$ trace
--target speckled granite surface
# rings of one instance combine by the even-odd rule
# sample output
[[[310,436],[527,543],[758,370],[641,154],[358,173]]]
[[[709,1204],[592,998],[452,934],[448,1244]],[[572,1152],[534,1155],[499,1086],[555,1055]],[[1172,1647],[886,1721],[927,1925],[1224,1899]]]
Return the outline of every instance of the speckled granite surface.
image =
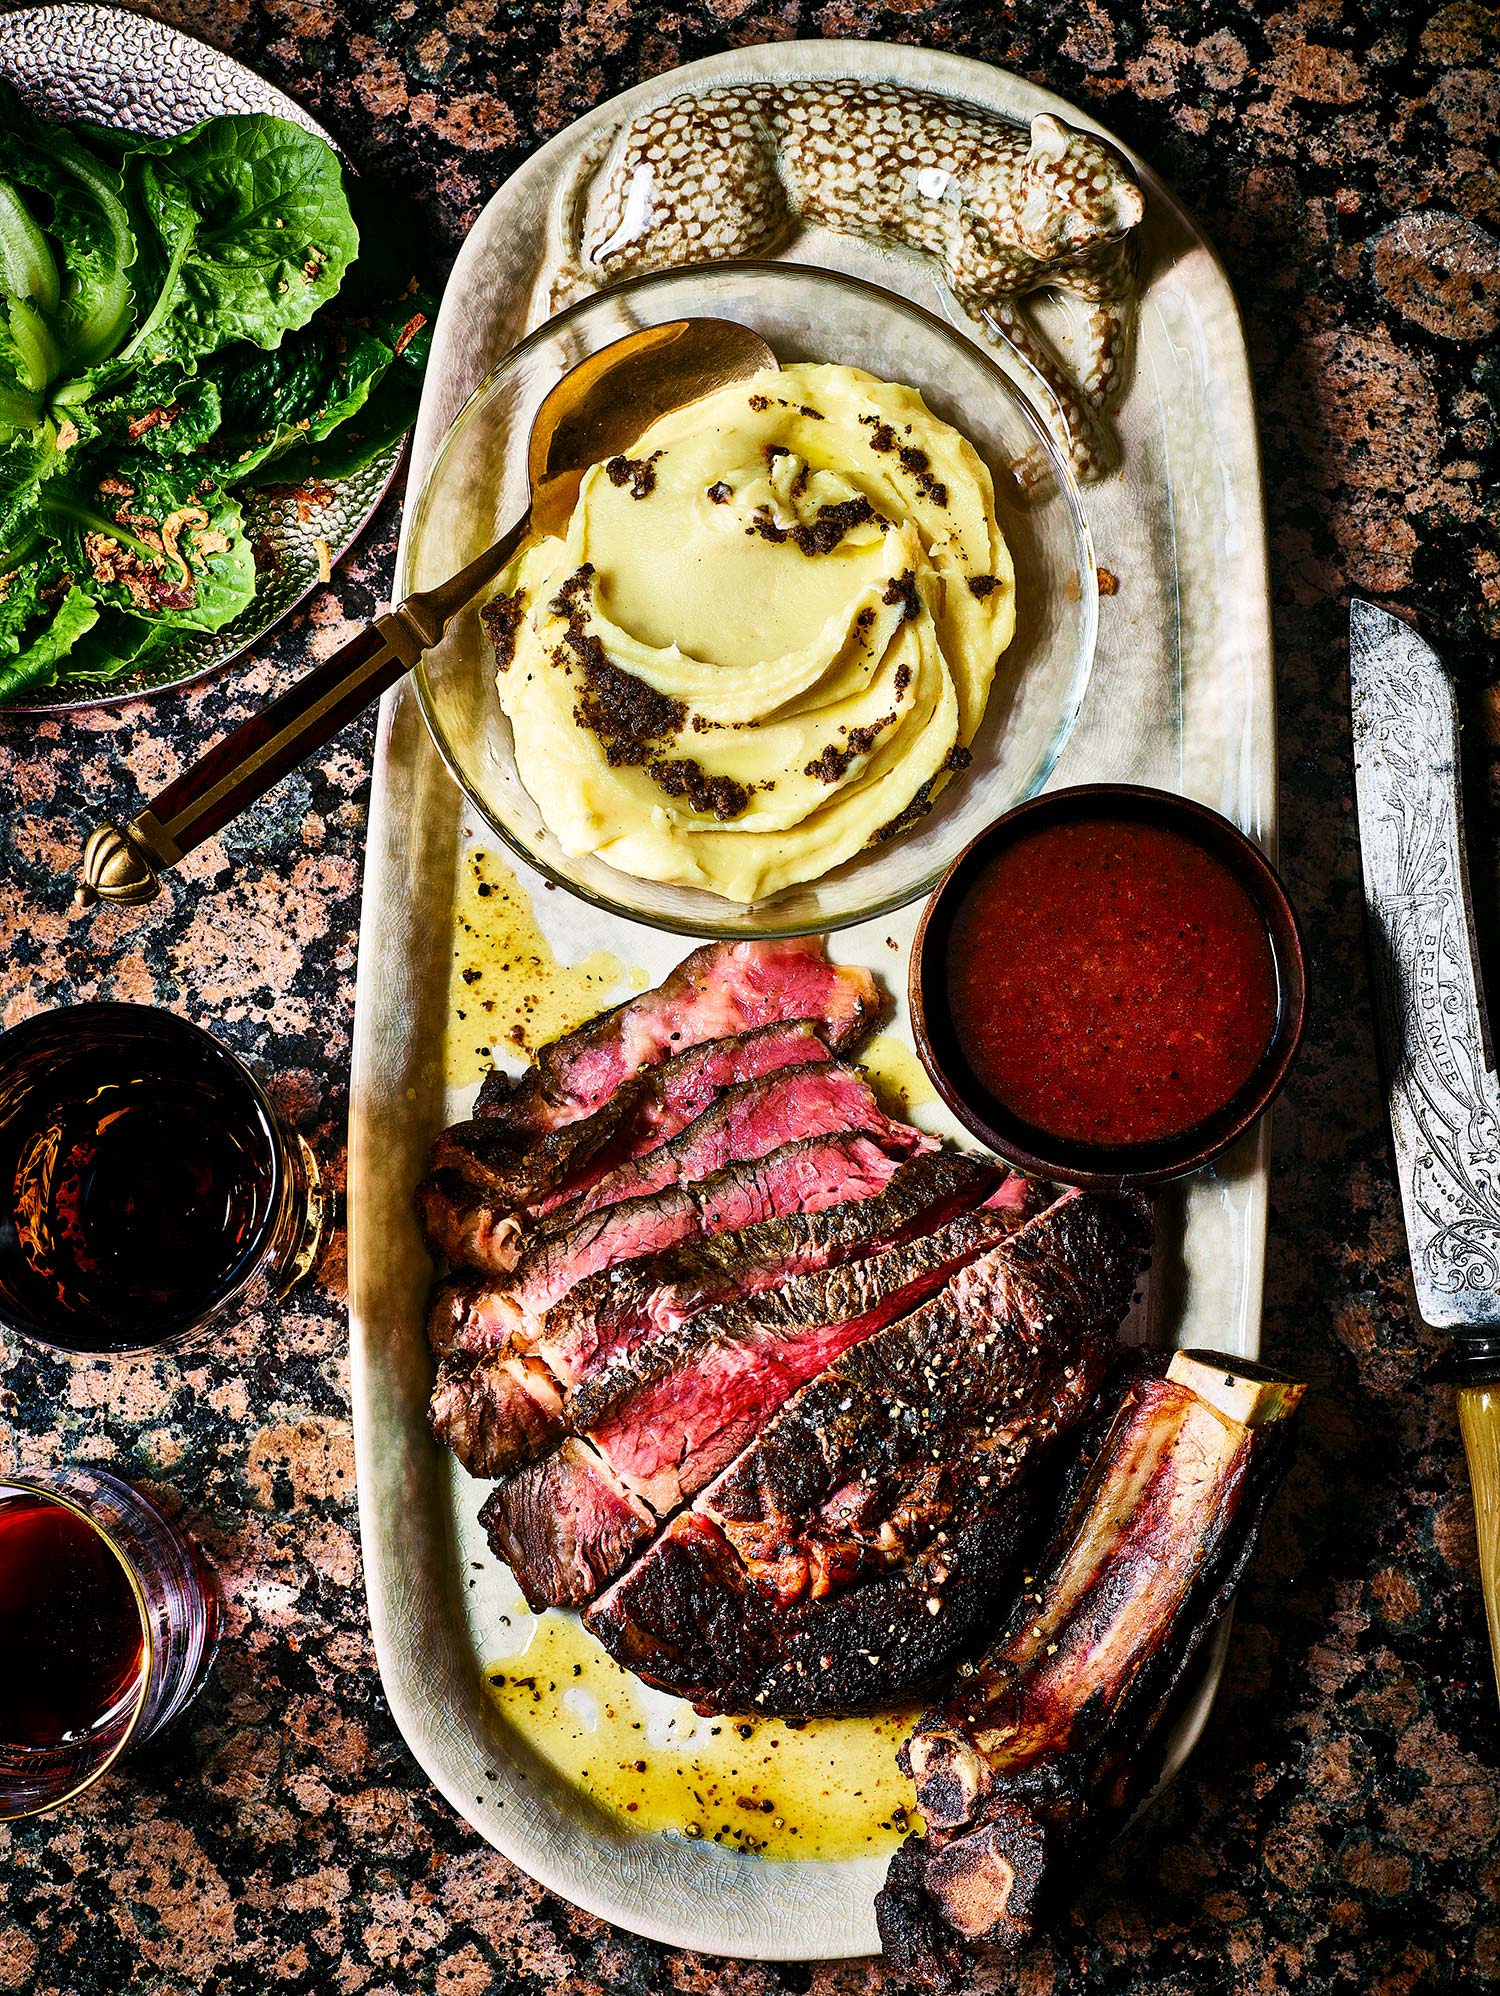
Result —
[[[1421,617],[1460,674],[1466,705],[1482,918],[1495,933],[1500,537],[1493,511],[1500,331],[1500,14],[1467,0],[1438,8],[1312,0],[1278,9],[1223,4],[736,0],[179,1],[162,12],[260,67],[336,130],[356,157],[422,201],[450,246],[529,145],[618,87],[733,43],[823,34],[917,40],[1019,69],[1097,110],[1195,205],[1228,264],[1245,308],[1265,430],[1283,729],[1283,860],[1309,924],[1320,1003],[1302,1070],[1278,1118],[1265,1351],[1316,1382],[1304,1448],[1242,1598],[1232,1659],[1207,1740],[1170,1796],[1118,1846],[1059,1935],[992,1978],[1014,1991],[1430,1992],[1500,1980],[1500,1727],[1485,1647],[1468,1499],[1438,1341],[1415,1321],[1372,1043],[1361,939],[1344,682],[1344,602],[1351,588]],[[185,1721],[64,1818],[0,1833],[0,1989],[92,1996],[127,1991],[509,1992],[875,1990],[874,1964],[774,1970],[674,1954],[571,1912],[491,1853],[427,1789],[386,1714],[370,1651],[361,1589],[346,1392],[341,1237],[335,1234],[315,1282],[280,1318],[245,1321],[203,1358],[99,1367],[58,1363],[0,1341],[0,1445],[31,1465],[67,1458],[109,1462],[186,1514],[224,1574],[230,1629],[213,1682]],[[334,582],[253,661],[195,693],[78,719],[0,725],[3,1019],[92,995],[154,999],[210,1023],[252,1060],[340,1181],[370,722],[365,722],[185,869],[168,897],[146,911],[70,912],[66,881],[84,828],[148,790],[379,602],[392,570],[393,504]]]

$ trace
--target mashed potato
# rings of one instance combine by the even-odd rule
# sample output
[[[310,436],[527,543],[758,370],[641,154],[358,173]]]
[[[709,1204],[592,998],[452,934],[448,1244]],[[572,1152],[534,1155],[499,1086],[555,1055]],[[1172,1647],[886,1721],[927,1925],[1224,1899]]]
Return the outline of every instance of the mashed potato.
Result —
[[[734,386],[656,421],[634,450],[587,471],[565,537],[540,538],[524,547],[483,616],[496,647],[500,701],[513,729],[518,772],[550,828],[570,855],[593,852],[632,875],[702,888],[743,903],[819,876],[922,815],[949,774],[962,767],[1014,623],[1014,572],[996,520],[991,476],[971,445],[909,389],[839,365],[794,365]]]

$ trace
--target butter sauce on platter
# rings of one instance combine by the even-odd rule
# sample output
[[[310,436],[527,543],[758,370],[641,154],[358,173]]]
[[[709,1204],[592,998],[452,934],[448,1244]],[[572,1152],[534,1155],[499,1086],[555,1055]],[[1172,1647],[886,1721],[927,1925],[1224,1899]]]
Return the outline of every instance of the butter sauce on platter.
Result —
[[[872,1905],[886,1874],[886,1851],[838,1859],[754,1857],[690,1835],[639,1835],[533,1748],[508,1694],[500,1711],[485,1670],[524,1676],[495,1640],[506,1614],[519,1623],[509,1572],[492,1555],[475,1517],[489,1487],[446,1464],[426,1433],[422,1407],[432,1376],[421,1335],[430,1273],[409,1206],[433,1133],[473,1108],[472,1084],[446,1089],[442,1071],[455,948],[466,941],[453,919],[470,852],[489,843],[483,817],[460,813],[407,694],[390,701],[382,725],[362,951],[351,1154],[353,1350],[361,1509],[376,1646],[397,1719],[434,1780],[479,1829],[560,1892],[637,1930],[683,1946],[781,1959],[867,1952],[877,1944]],[[1090,489],[1087,505],[1104,560],[1124,580],[1101,629],[1100,669],[1065,746],[1061,776],[1127,775],[1191,790],[1268,836],[1271,786],[1262,564],[1253,453],[1242,353],[1222,279],[1165,192],[1146,176],[1158,269],[1171,274],[1147,290],[1141,361],[1120,410],[1126,470],[1122,480]],[[1017,119],[1064,107],[1015,79],[939,56],[833,45],[738,54],[643,88],[532,162],[472,239],[438,332],[437,388],[416,441],[419,469],[461,397],[518,330],[494,260],[518,275],[540,268],[542,210],[593,133],[676,90],[770,73],[849,75],[952,93]],[[1264,1204],[1259,1136],[1160,1203],[1161,1269],[1127,1328],[1129,1338],[1254,1351]],[[514,871],[516,898],[563,967],[613,955],[626,975],[584,1008],[660,983],[685,951],[663,935],[587,909],[517,862],[486,856],[492,883]],[[874,970],[899,1003],[885,1039],[910,1050],[910,1026],[898,1000],[915,918],[909,909],[842,930],[835,959]],[[815,235],[790,248],[891,283],[886,253]],[[1212,1677],[1184,1701],[1164,1759],[1168,1772],[1203,1721]],[[1200,475],[1239,509],[1236,535],[1219,539],[1214,509],[1191,496]],[[957,1120],[930,1102],[908,1112],[930,1134],[960,1135]],[[1173,554],[1160,529],[1171,497],[1186,537]],[[486,1039],[467,1004],[460,1046]],[[993,1838],[996,1824],[973,1822],[964,1834]]]

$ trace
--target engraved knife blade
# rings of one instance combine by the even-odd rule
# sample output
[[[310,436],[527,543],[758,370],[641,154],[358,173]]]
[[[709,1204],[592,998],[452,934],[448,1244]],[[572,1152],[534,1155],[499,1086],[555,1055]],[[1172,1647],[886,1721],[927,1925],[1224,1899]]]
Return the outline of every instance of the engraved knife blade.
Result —
[[[1410,626],[1358,598],[1350,607],[1350,671],[1358,821],[1378,1027],[1388,1082],[1390,1115],[1418,1307],[1429,1325],[1474,1334],[1500,1324],[1500,1098],[1474,939],[1461,806],[1457,708],[1451,684],[1439,657]]]

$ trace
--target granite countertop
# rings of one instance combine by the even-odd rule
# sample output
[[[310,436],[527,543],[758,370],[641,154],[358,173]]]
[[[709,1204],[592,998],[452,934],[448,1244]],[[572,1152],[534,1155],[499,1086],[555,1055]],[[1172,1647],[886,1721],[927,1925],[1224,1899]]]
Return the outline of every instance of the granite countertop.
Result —
[[[1416,1319],[1376,1066],[1362,937],[1345,682],[1345,606],[1351,590],[1421,619],[1461,681],[1482,928],[1495,936],[1500,542],[1493,510],[1500,330],[1500,18],[1490,7],[1296,0],[1281,8],[1147,1],[822,0],[393,0],[178,0],[158,10],[258,67],[327,123],[360,162],[422,203],[449,250],[528,148],[619,87],[728,46],[804,35],[908,39],[1013,67],[1086,106],[1138,148],[1195,208],[1227,264],[1244,309],[1263,422],[1280,690],[1283,864],[1308,926],[1317,999],[1306,1056],[1277,1118],[1264,1351],[1314,1384],[1302,1450],[1241,1595],[1230,1662],[1208,1732],[1182,1780],[1113,1850],[1061,1931],[991,1978],[1006,1991],[1422,1992],[1490,1986],[1500,1975],[1500,1721],[1486,1648],[1471,1510],[1439,1340]],[[93,1459],[151,1489],[200,1534],[224,1578],[229,1631],[212,1681],[190,1715],[64,1816],[0,1831],[0,1988],[45,1996],[248,1991],[387,1992],[853,1992],[882,1986],[874,1963],[771,1969],[677,1954],[570,1910],[483,1845],[429,1788],[395,1732],[374,1668],[362,1591],[348,1407],[343,1236],[335,1230],[312,1285],[188,1359],[67,1364],[0,1338],[0,1411],[23,1464]],[[341,1187],[361,861],[372,738],[369,717],[182,869],[166,897],[144,910],[72,911],[69,879],[83,832],[105,811],[118,816],[383,601],[399,515],[394,500],[330,585],[239,668],[186,695],[1,727],[5,1024],[50,1004],[97,997],[146,999],[209,1023],[249,1059]]]

